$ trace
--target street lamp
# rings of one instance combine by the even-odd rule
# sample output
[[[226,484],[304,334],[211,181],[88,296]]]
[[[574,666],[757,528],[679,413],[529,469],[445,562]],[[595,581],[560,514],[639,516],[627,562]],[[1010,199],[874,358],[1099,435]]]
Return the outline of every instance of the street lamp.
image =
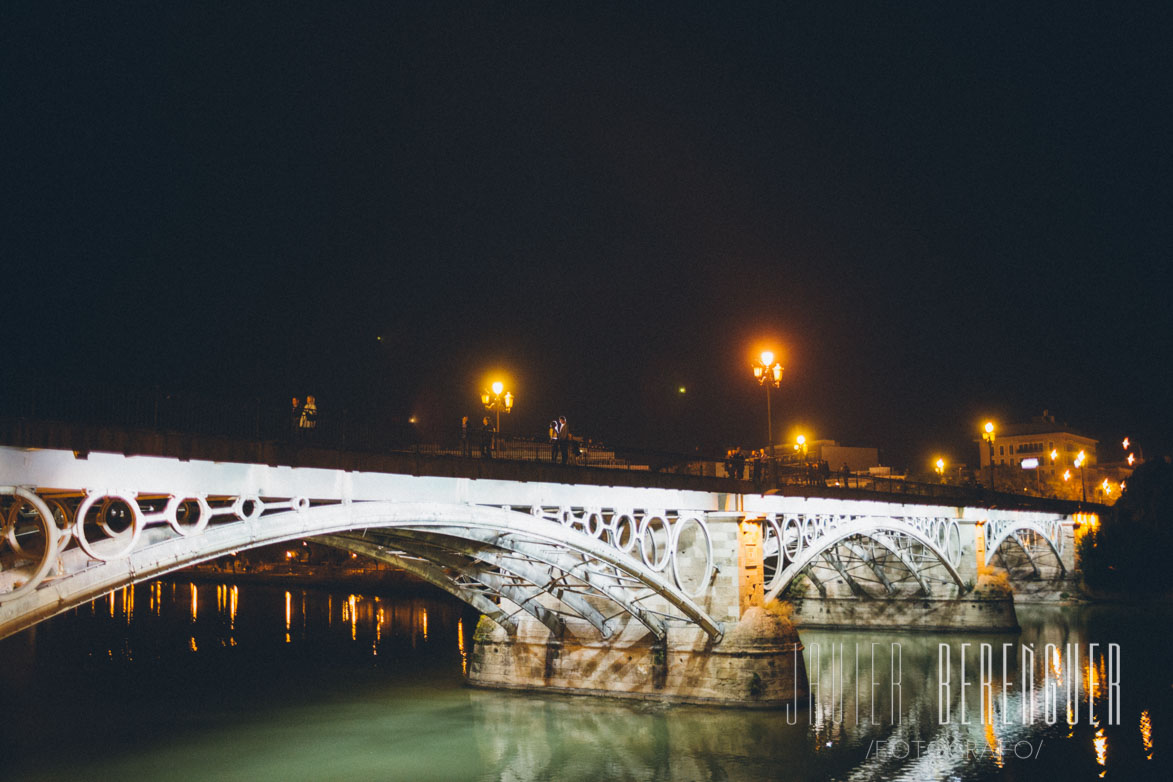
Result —
[[[754,376],[766,391],[768,440],[770,447],[770,458],[771,472],[775,485],[777,485],[777,479],[775,455],[772,426],[772,418],[770,400],[770,387],[779,388],[784,369],[780,363],[775,362],[775,356],[773,352],[768,350],[761,353],[758,361],[752,365]]]
[[[993,423],[988,421],[984,426],[984,432],[981,438],[988,443],[988,447],[990,470],[990,489],[994,490],[995,486],[994,457],[994,445],[995,436]]]
[[[1082,493],[1082,500],[1085,504],[1087,500],[1085,471],[1084,467],[1086,460],[1086,456],[1085,451],[1081,450],[1077,455],[1073,465],[1080,470]]]
[[[946,464],[944,458],[938,458],[935,463],[935,472],[938,474],[940,483],[944,483],[944,473]]]
[[[482,391],[481,400],[486,409],[496,412],[496,431],[500,433],[500,413],[503,408],[507,414],[511,412],[514,401],[512,393],[504,390],[503,382],[497,381],[491,384],[490,390]]]

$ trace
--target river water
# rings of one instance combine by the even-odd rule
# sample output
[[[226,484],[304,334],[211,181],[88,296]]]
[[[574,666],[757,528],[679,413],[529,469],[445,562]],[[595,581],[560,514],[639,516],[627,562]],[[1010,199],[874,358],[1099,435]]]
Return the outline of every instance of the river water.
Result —
[[[756,711],[473,689],[463,683],[477,614],[446,597],[358,594],[345,591],[169,580],[125,588],[0,643],[0,778],[18,780],[584,780],[875,780],[1172,779],[1169,730],[1173,729],[1173,668],[1168,607],[1019,608],[1022,634],[978,635],[806,630],[802,635],[813,692],[796,710]]]

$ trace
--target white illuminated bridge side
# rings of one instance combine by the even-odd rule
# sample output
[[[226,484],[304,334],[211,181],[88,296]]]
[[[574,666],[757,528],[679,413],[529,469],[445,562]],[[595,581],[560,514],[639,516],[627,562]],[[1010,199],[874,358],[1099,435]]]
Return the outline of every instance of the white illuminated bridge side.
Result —
[[[123,586],[145,580],[207,560],[256,547],[308,537],[394,564],[466,601],[509,631],[515,628],[518,614],[530,615],[559,637],[587,626],[605,640],[633,620],[662,641],[669,621],[689,622],[719,641],[724,629],[694,600],[708,590],[715,571],[711,538],[703,510],[531,504],[498,507],[454,500],[469,493],[469,480],[207,463],[95,454],[81,461],[68,452],[0,450],[4,476],[24,473],[26,484],[0,487],[0,637]],[[482,481],[485,485],[525,499],[575,498],[575,487]],[[610,489],[618,499],[678,500],[680,491]]]
[[[251,548],[307,538],[393,564],[467,602],[510,633],[531,617],[558,639],[613,639],[630,629],[663,641],[671,627],[697,628],[716,642],[741,615],[744,577],[762,578],[767,600],[777,599],[802,574],[825,596],[830,585],[860,597],[907,599],[960,597],[976,579],[975,549],[984,542],[986,566],[997,559],[1017,578],[1069,572],[1075,567],[1063,542],[1073,520],[1036,511],[930,505],[871,499],[742,494],[696,490],[365,472],[110,454],[0,447],[0,638],[118,588]],[[751,519],[761,521],[763,567],[752,574],[741,554]]]

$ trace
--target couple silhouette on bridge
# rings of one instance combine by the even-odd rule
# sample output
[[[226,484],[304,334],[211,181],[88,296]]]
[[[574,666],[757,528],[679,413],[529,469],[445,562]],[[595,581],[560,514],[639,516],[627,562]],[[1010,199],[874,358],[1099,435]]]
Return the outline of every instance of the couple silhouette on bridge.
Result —
[[[570,464],[572,449],[574,457],[578,455],[578,449],[571,436],[570,429],[565,416],[561,416],[556,419],[552,420],[549,427],[549,436],[551,443],[551,462],[558,462],[560,458],[562,464]]]

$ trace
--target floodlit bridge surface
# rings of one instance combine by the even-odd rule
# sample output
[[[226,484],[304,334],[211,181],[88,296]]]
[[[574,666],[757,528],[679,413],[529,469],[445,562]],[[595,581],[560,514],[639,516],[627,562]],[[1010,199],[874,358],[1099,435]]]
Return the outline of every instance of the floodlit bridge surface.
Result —
[[[1003,567],[1013,578],[1047,579],[1072,572],[1072,518],[1058,511],[993,509],[864,499],[767,495],[702,489],[599,485],[555,481],[543,472],[534,480],[417,475],[314,467],[292,467],[160,457],[0,447],[0,638],[120,587],[253,547],[307,538],[390,562],[469,603],[509,632],[524,615],[544,625],[553,637],[610,638],[632,629],[662,640],[670,626],[692,626],[717,641],[753,598],[776,599],[801,574],[825,594],[829,588],[866,598],[955,597],[971,589],[981,566]]]

